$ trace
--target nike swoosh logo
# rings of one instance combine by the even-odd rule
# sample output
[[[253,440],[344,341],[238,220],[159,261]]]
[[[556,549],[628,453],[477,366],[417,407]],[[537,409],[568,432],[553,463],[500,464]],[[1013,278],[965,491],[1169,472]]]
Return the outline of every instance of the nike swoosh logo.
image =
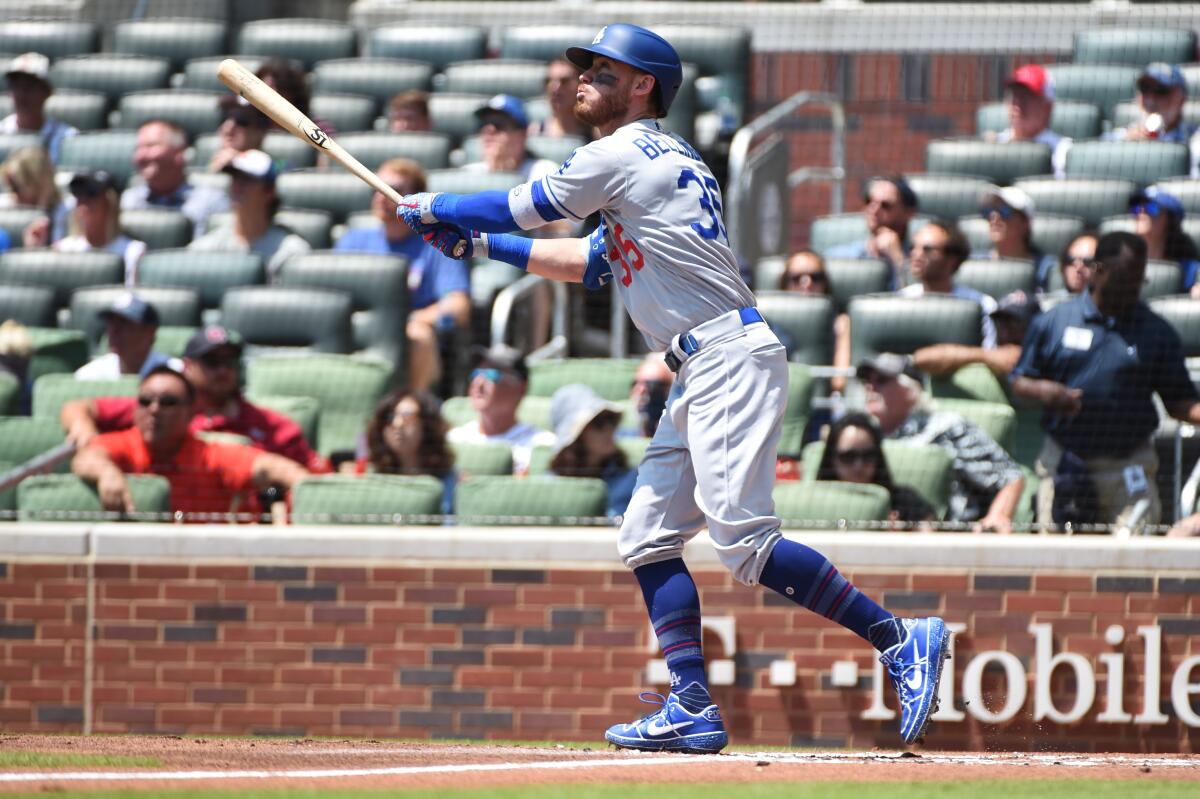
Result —
[[[919,690],[923,687],[924,679],[924,671],[918,665],[906,679],[906,682],[909,687],[914,690]]]
[[[672,724],[662,724],[657,720],[651,722],[647,727],[647,733],[653,736],[663,735],[694,724],[691,720]]]

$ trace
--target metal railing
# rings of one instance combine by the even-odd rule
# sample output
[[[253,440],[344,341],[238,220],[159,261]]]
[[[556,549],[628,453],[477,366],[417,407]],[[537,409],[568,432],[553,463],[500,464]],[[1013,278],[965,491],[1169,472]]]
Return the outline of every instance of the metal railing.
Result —
[[[544,283],[550,285],[552,297],[551,337],[547,343],[537,348],[527,356],[527,360],[534,361],[565,357],[568,353],[567,322],[568,292],[565,283],[548,280],[540,276],[528,274],[499,292],[493,304],[491,320],[491,344],[507,343],[509,323],[517,303],[522,300],[535,300],[534,295]]]

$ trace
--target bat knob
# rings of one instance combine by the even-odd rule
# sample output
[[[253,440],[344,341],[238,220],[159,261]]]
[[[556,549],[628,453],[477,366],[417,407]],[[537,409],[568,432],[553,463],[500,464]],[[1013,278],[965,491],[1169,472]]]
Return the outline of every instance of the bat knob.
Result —
[[[467,248],[467,241],[461,240],[453,247],[453,256],[456,258],[462,258]]]

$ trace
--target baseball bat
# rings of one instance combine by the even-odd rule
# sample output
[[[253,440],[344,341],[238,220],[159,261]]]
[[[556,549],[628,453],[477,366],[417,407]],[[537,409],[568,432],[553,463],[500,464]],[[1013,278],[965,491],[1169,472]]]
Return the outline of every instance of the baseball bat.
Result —
[[[228,87],[273,120],[285,130],[309,144],[320,153],[325,153],[354,175],[398,205],[403,199],[402,195],[386,183],[343,148],[297,108],[235,59],[223,59],[218,68],[218,77]],[[467,245],[465,241],[459,241],[454,248],[454,257],[462,257]]]

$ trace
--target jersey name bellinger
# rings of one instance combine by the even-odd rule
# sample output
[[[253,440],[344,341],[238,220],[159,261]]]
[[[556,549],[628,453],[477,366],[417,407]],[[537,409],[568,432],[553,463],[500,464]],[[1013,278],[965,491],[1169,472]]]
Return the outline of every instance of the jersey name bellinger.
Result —
[[[650,161],[662,155],[672,152],[683,155],[701,163],[702,159],[697,151],[684,141],[667,135],[658,135],[648,132],[632,140],[632,144],[636,146]]]

